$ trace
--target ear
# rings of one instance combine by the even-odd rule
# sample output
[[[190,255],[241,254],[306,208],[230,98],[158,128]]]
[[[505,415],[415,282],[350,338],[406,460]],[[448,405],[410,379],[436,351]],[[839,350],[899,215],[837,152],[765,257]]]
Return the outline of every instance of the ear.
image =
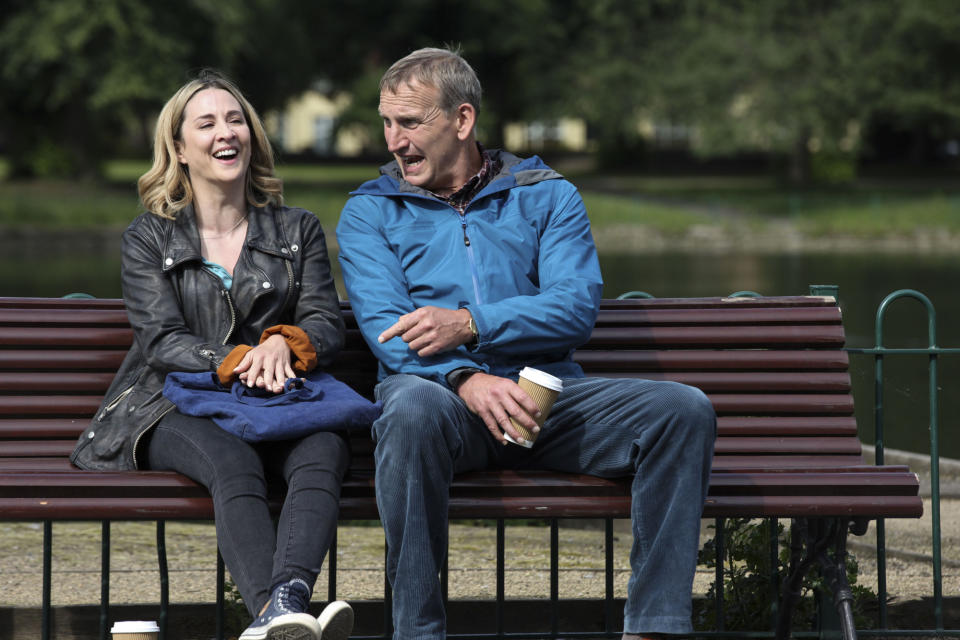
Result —
[[[456,114],[457,137],[462,141],[468,140],[474,131],[477,119],[477,113],[474,107],[468,103],[463,103],[457,107]]]
[[[186,164],[185,159],[183,155],[182,148],[180,141],[174,140],[174,146],[175,150],[177,159],[180,164]]]

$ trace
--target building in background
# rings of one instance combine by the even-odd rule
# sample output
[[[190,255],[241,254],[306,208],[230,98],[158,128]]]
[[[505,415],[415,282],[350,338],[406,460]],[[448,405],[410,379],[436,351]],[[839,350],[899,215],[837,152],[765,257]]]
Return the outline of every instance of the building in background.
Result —
[[[356,157],[361,155],[368,141],[368,133],[360,126],[336,129],[337,119],[350,103],[352,98],[344,93],[332,94],[324,83],[317,83],[314,88],[291,100],[283,111],[273,111],[266,114],[264,119],[268,134],[275,145],[285,153],[314,155],[320,157]]]

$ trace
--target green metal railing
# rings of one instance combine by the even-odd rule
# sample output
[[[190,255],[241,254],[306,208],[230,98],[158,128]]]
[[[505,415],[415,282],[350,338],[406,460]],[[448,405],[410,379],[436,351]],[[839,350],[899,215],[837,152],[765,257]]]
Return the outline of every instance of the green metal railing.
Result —
[[[925,355],[928,360],[931,501],[934,630],[888,630],[885,522],[881,518],[876,522],[879,602],[878,619],[879,630],[866,630],[860,633],[864,636],[885,636],[960,637],[960,629],[944,629],[941,530],[940,509],[939,444],[939,398],[938,365],[939,355],[960,355],[960,349],[937,347],[937,320],[934,305],[924,294],[910,288],[891,292],[881,303],[876,315],[874,348],[847,348],[848,353],[874,356],[875,405],[874,409],[876,465],[884,464],[884,366],[886,356]],[[884,327],[887,312],[893,303],[902,299],[913,299],[922,304],[927,316],[928,345],[924,348],[891,348],[883,346],[885,341]]]

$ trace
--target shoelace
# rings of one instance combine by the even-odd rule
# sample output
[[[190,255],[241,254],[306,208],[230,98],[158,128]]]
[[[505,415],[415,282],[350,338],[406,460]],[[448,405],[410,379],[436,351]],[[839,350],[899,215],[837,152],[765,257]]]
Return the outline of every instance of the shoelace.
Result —
[[[280,586],[277,591],[277,607],[282,611],[290,613],[299,613],[307,611],[310,596],[308,587],[305,582],[299,579],[295,579]]]

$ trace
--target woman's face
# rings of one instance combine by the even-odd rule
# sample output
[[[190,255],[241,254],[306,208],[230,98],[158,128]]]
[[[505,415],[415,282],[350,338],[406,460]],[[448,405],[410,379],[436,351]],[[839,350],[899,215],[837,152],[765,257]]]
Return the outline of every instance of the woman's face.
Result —
[[[209,88],[200,91],[193,96],[186,105],[179,139],[176,144],[178,161],[188,167],[191,183],[196,188],[204,183],[222,188],[235,184],[243,185],[251,155],[251,141],[249,128],[240,105],[230,92],[217,88]]]

